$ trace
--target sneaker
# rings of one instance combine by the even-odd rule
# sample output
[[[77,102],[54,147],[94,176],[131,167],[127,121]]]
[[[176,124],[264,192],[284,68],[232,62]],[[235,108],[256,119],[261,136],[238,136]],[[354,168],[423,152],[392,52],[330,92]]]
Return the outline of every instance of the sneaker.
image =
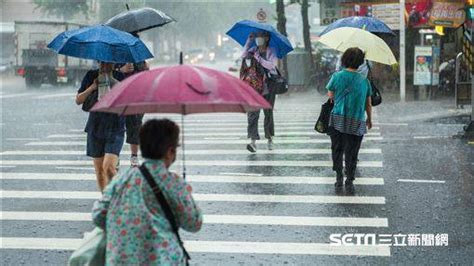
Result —
[[[130,160],[131,166],[132,167],[138,167],[140,165],[139,160],[137,156],[131,156]]]
[[[257,150],[257,148],[255,144],[253,143],[251,143],[247,145],[247,150],[253,153],[255,153]]]
[[[268,150],[273,150],[274,149],[274,145],[272,139],[269,139],[267,144],[268,148]]]

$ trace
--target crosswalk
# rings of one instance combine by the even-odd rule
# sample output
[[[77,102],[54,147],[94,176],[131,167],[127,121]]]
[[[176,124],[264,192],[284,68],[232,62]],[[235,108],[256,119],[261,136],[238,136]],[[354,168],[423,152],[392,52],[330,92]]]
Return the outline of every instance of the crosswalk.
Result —
[[[256,155],[245,150],[246,138],[246,116],[239,114],[212,114],[187,117],[184,128],[186,151],[187,180],[193,185],[195,198],[204,212],[204,228],[197,234],[183,233],[185,245],[193,258],[192,263],[207,265],[225,264],[229,258],[253,258],[251,264],[265,263],[264,258],[259,256],[274,255],[273,260],[284,261],[288,256],[296,265],[316,260],[322,256],[334,256],[346,258],[349,264],[354,256],[373,257],[391,257],[390,247],[379,245],[355,246],[331,246],[328,239],[331,233],[357,232],[364,233],[386,232],[390,225],[385,212],[386,199],[383,194],[384,179],[380,176],[383,169],[382,135],[377,125],[364,139],[360,153],[359,171],[360,175],[355,182],[357,191],[354,195],[336,194],[333,185],[335,180],[332,168],[330,141],[328,137],[314,132],[314,105],[300,106],[301,110],[277,111],[275,115],[276,126],[275,149],[271,151],[266,149],[264,140],[260,141]],[[50,134],[42,138],[25,139],[19,149],[0,151],[2,187],[0,193],[2,208],[0,215],[3,229],[0,241],[3,255],[18,251],[40,252],[47,251],[60,251],[67,255],[79,245],[83,231],[92,229],[90,210],[93,202],[101,196],[96,187],[91,160],[85,156],[85,136],[81,128],[70,128],[58,133]],[[125,144],[121,159],[121,167],[126,169],[130,152]],[[178,159],[171,170],[181,172],[182,161]],[[51,226],[49,231],[31,229]],[[168,115],[173,119],[180,122],[180,116]],[[165,117],[164,115],[149,115],[148,118]],[[71,230],[71,223],[78,226],[77,230]],[[51,264],[59,264],[64,261],[58,261]],[[298,260],[304,257],[306,262]]]

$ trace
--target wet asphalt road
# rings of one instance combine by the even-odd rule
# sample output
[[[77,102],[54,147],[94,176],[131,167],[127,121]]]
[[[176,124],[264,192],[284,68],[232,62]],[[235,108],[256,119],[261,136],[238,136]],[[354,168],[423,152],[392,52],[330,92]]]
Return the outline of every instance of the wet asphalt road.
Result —
[[[277,98],[275,151],[268,152],[264,141],[259,141],[257,154],[248,154],[245,149],[245,114],[211,114],[186,117],[186,132],[188,175],[199,205],[207,216],[202,230],[196,234],[182,233],[195,265],[328,265],[332,264],[471,265],[474,254],[473,196],[474,186],[474,145],[456,136],[462,129],[463,117],[443,119],[439,117],[459,115],[445,103],[402,104],[387,102],[376,108],[375,126],[362,145],[355,195],[334,192],[332,168],[327,165],[330,160],[328,137],[314,133],[312,128],[323,98],[316,93],[301,93]],[[1,90],[1,115],[2,229],[1,265],[64,265],[73,248],[84,232],[93,228],[88,216],[97,191],[91,162],[85,155],[85,135],[81,132],[87,116],[73,102],[75,88],[57,88],[44,86],[39,89],[26,90],[20,80],[4,79]],[[449,234],[448,246],[403,247],[371,246],[328,247],[329,235],[334,233],[411,234]],[[127,168],[129,147],[125,144],[121,168]],[[180,162],[174,168],[180,173]],[[180,116],[169,116],[178,121]],[[164,116],[148,115],[147,118]]]

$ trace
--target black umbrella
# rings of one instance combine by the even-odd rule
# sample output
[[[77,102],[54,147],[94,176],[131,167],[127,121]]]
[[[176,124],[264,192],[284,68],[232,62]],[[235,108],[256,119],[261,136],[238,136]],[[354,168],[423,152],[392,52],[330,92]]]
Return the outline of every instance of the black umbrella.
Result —
[[[112,27],[116,29],[131,33],[143,31],[156,27],[160,27],[176,20],[170,16],[159,10],[151,8],[141,8],[139,9],[131,10],[123,12],[113,17],[106,22],[105,25]]]

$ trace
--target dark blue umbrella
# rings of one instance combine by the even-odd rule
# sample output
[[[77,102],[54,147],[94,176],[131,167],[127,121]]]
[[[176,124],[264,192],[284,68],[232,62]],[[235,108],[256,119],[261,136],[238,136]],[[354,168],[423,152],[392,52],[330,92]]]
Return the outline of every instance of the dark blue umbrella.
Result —
[[[364,29],[372,33],[385,33],[395,35],[391,29],[382,21],[373,17],[355,16],[343,18],[336,21],[327,26],[325,30],[319,34],[321,36],[337,28],[346,27],[352,27],[357,28]]]
[[[254,33],[261,31],[267,31],[270,35],[270,41],[269,46],[275,50],[278,58],[283,58],[287,54],[293,50],[293,48],[287,37],[278,32],[274,27],[270,25],[265,23],[261,23],[248,20],[244,20],[235,24],[226,34],[235,40],[241,45],[243,46],[245,45],[249,35],[253,32]],[[256,45],[255,41],[252,46]]]
[[[114,29],[108,26],[100,25],[96,25],[63,32],[56,37],[47,47],[61,54],[81,58],[113,63],[137,63],[153,57],[151,53],[142,41],[128,33]]]

